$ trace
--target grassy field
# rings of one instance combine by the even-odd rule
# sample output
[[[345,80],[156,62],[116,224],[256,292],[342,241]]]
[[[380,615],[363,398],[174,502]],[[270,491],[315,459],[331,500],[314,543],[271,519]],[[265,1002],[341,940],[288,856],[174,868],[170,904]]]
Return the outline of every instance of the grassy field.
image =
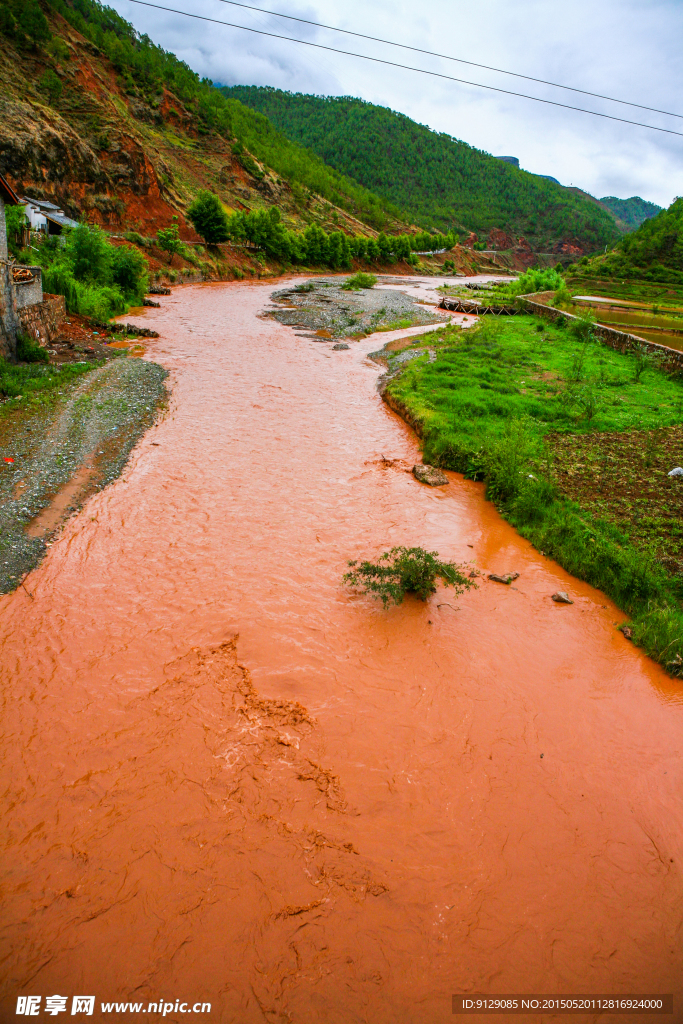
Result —
[[[483,318],[479,328],[462,331],[454,325],[429,336],[436,358],[431,363],[426,355],[411,361],[388,386],[389,395],[421,427],[425,460],[487,482],[487,495],[521,534],[575,575],[607,592],[632,618],[632,637],[675,675],[683,676],[683,519],[683,480],[666,474],[683,459],[683,379],[666,376],[645,354],[620,354],[594,341],[588,321],[570,327],[529,316]]]
[[[63,364],[59,366],[39,362],[12,364],[0,358],[0,418],[6,418],[12,415],[21,407],[21,403],[37,405],[52,401],[65,386],[81,378],[83,374],[88,372],[101,363],[85,362]]]

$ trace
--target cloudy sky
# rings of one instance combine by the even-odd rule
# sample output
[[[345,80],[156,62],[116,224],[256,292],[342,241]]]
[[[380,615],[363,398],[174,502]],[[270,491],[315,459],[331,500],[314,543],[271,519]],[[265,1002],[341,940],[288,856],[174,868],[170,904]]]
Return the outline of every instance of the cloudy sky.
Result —
[[[167,7],[351,51],[658,126],[681,134],[667,134],[446,80],[145,7],[128,0],[109,0],[110,6],[163,47],[175,53],[201,75],[224,84],[270,85],[287,90],[330,95],[353,95],[407,114],[413,119],[495,155],[516,155],[525,170],[552,175],[566,185],[574,184],[597,196],[641,196],[666,207],[683,190],[683,117],[666,116],[451,61],[292,22],[266,12],[277,11],[391,41],[683,115],[681,45],[683,37],[683,0],[575,0],[570,5],[556,0],[422,0],[348,0],[342,5],[329,0],[245,0],[265,13],[243,9],[221,0],[157,0]]]

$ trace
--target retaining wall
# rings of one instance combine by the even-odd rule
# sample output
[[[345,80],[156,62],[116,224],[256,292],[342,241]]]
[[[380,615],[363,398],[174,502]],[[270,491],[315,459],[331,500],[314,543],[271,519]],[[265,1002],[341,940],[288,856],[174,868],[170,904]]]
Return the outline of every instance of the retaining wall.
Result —
[[[21,330],[35,340],[42,347],[49,347],[59,335],[61,328],[66,316],[65,297],[60,295],[49,295],[45,294],[42,301],[21,308],[18,313]]]

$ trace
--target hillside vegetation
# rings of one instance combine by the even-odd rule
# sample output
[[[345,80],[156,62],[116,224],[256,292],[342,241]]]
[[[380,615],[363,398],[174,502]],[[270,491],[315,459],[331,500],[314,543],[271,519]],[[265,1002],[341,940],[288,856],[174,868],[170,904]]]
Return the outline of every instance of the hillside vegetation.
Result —
[[[562,242],[577,241],[585,252],[592,252],[619,238],[619,231],[610,212],[554,183],[518,169],[445,134],[439,134],[395,111],[349,97],[325,97],[288,93],[268,87],[236,86],[221,88],[221,92],[267,115],[274,125],[293,140],[315,151],[331,166],[354,179],[403,210],[406,217],[429,230],[474,231],[485,236],[494,227],[527,239],[536,251],[550,252]]]
[[[600,202],[606,207],[631,230],[637,228],[646,220],[655,216],[662,208],[655,204],[636,196],[624,200],[611,196],[601,198]]]
[[[132,227],[142,230],[170,225],[173,214],[179,213],[181,229],[193,236],[182,215],[200,188],[210,188],[232,210],[253,211],[277,204],[290,227],[304,228],[313,223],[328,229],[370,233],[404,227],[390,201],[377,196],[324,163],[321,157],[286,138],[262,115],[221,94],[185,64],[138,32],[114,11],[91,0],[0,0],[0,168],[19,189],[56,199],[74,217],[84,216],[107,227]]]
[[[683,284],[683,197],[674,201],[668,209],[662,210],[655,216],[643,222],[637,230],[623,237],[613,249],[605,255],[582,261],[574,270],[582,276],[593,278],[639,279]]]

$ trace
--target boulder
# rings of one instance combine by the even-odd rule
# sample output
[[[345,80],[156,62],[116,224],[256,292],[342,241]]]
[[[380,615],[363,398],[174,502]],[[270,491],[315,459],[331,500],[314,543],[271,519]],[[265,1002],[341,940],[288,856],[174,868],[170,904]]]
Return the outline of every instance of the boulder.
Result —
[[[333,350],[344,350],[349,349],[349,345],[345,343],[337,343],[333,345]]]
[[[566,592],[559,591],[550,596],[552,600],[557,603],[567,604],[571,604],[575,603],[571,600]]]
[[[449,482],[446,474],[437,468],[427,464],[417,464],[413,466],[413,474],[418,481],[433,487],[446,485]]]
[[[668,477],[683,477],[683,467],[677,467],[673,469],[668,473]]]
[[[505,584],[509,584],[518,578],[520,574],[517,572],[510,572],[512,573],[500,574],[488,574],[488,580]]]

